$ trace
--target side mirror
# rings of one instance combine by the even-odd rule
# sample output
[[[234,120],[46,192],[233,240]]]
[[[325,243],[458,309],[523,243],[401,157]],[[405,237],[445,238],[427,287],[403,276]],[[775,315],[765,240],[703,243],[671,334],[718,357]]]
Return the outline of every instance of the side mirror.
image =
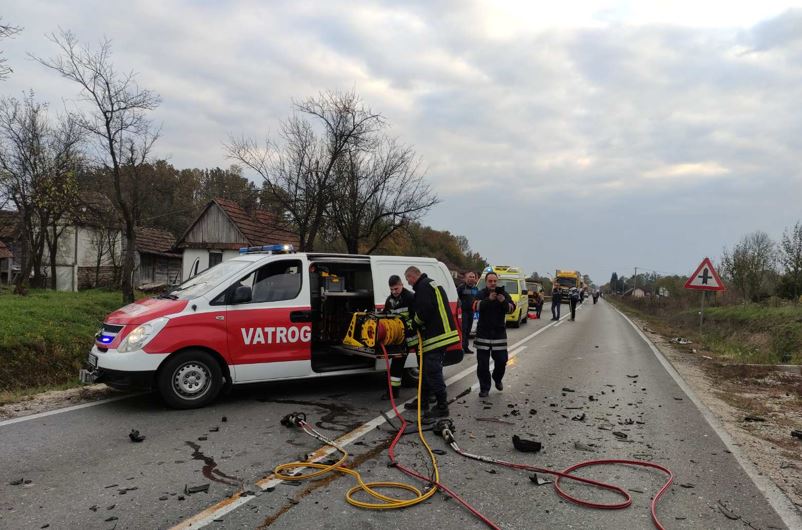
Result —
[[[528,290],[526,289],[522,290],[521,293],[522,295],[526,295],[528,294]]]
[[[252,292],[250,287],[239,285],[235,290],[231,298],[231,305],[250,302],[252,297]]]

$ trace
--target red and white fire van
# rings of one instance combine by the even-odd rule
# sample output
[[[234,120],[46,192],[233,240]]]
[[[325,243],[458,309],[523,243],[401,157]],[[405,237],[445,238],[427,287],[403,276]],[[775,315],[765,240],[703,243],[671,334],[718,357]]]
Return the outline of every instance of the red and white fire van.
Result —
[[[457,297],[454,283],[446,265],[432,258],[346,255],[315,253],[276,253],[262,249],[243,249],[239,256],[219,264],[191,278],[170,292],[130,304],[108,315],[89,355],[86,369],[81,370],[82,383],[101,382],[116,388],[144,387],[157,389],[168,405],[178,408],[200,407],[214,400],[224,385],[385,371],[385,359],[373,355],[360,355],[342,343],[354,312],[381,310],[389,292],[388,277],[399,274],[403,281],[406,268],[412,264],[444,287],[455,316]],[[415,356],[409,355],[406,366],[410,383],[417,375]],[[456,343],[447,356],[451,364],[462,360],[461,347]]]

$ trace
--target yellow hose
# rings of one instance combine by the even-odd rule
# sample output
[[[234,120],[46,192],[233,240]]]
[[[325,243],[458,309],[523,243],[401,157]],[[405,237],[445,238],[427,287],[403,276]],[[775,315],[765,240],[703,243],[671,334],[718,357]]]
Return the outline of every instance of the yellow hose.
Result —
[[[323,464],[306,461],[297,461],[279,465],[274,470],[274,476],[282,480],[293,481],[313,479],[334,471],[353,476],[359,484],[351,488],[346,494],[346,499],[348,503],[354,506],[367,509],[379,510],[403,508],[415,505],[426,500],[435,494],[438,489],[436,484],[439,480],[439,471],[434,453],[424,437],[421,424],[421,396],[423,367],[422,338],[418,332],[418,351],[420,362],[420,375],[418,379],[417,406],[418,435],[428,453],[433,466],[434,474],[433,487],[424,493],[414,486],[406,483],[385,481],[365,483],[358,471],[348,468],[344,464],[349,455],[346,450],[329,440],[324,441],[342,453],[342,457],[333,464]],[[397,489],[413,493],[413,498],[402,499],[388,496],[379,492],[374,488]],[[367,502],[356,499],[355,495],[361,491],[382,502]],[[312,468],[317,470],[304,474],[289,474],[292,470],[300,468]]]

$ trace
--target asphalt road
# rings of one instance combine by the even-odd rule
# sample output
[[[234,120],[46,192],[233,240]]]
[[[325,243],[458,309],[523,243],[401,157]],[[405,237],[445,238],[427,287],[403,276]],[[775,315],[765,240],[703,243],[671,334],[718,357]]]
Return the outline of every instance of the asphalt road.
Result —
[[[286,413],[301,410],[324,435],[334,438],[349,433],[389,408],[379,397],[385,384],[382,375],[248,386],[199,411],[168,410],[153,396],[145,395],[16,423],[0,424],[0,528],[168,528],[190,520],[210,528],[427,528],[484,528],[483,524],[453,500],[439,494],[426,502],[405,510],[367,511],[349,506],[344,494],[355,483],[348,477],[262,487],[254,483],[269,476],[274,466],[315,451],[322,444],[302,433],[278,424]],[[560,470],[583,460],[606,458],[651,460],[671,468],[676,480],[659,505],[657,513],[666,528],[783,528],[787,527],[683,390],[676,384],[635,329],[605,302],[594,305],[587,301],[574,322],[533,321],[508,333],[517,354],[510,362],[503,392],[492,391],[487,399],[478,399],[472,358],[447,370],[452,397],[474,385],[474,391],[451,405],[457,438],[464,451]],[[502,528],[651,528],[648,503],[665,478],[656,471],[610,466],[581,470],[579,474],[620,485],[632,493],[634,505],[619,511],[595,510],[573,505],[557,496],[551,484],[536,486],[526,473],[467,460],[449,450],[442,440],[428,433],[431,446],[448,452],[438,458],[442,480]],[[366,480],[407,481],[397,470],[387,467],[386,446],[393,433],[387,423],[371,429],[348,446]],[[420,443],[412,434],[405,437],[397,452],[402,462],[425,469]],[[543,442],[543,450],[535,455],[517,452],[510,441],[513,434]],[[596,489],[568,484],[566,489],[593,501],[614,502],[619,498]],[[258,494],[235,501],[236,510],[207,511],[239,490],[241,484]],[[208,492],[185,494],[185,487],[209,484]],[[137,428],[147,439],[133,444],[127,435]]]

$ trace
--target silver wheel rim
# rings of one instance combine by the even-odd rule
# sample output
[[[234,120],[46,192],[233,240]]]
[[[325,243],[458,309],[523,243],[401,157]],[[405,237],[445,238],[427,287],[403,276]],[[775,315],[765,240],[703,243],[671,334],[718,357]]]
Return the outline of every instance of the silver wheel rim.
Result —
[[[211,385],[211,373],[208,367],[204,364],[194,361],[190,361],[179,366],[174,372],[172,380],[174,392],[184,399],[193,400],[198,399],[207,393]]]

